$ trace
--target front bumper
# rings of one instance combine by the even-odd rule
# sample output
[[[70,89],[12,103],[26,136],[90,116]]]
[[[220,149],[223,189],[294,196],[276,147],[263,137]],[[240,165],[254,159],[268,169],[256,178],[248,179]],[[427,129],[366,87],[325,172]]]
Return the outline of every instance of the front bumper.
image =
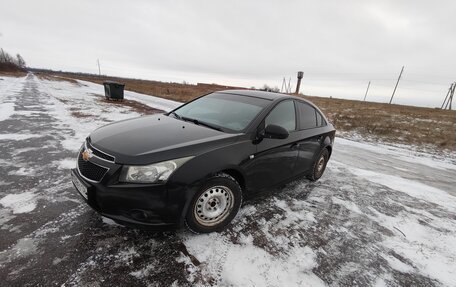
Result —
[[[157,184],[143,184],[105,183],[90,182],[81,175],[78,169],[71,169],[73,180],[77,180],[87,188],[87,198],[82,196],[88,205],[103,216],[110,218],[123,225],[138,227],[147,227],[155,229],[170,228],[182,227],[184,211],[187,200],[186,196],[187,192],[184,186]]]

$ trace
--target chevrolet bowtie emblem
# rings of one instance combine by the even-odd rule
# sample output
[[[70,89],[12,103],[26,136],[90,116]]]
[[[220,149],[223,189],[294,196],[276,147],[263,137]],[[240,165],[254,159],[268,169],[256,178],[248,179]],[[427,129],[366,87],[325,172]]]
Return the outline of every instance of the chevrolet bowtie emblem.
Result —
[[[92,150],[88,149],[85,149],[82,153],[82,157],[84,161],[88,161],[92,156],[92,152],[93,154]]]

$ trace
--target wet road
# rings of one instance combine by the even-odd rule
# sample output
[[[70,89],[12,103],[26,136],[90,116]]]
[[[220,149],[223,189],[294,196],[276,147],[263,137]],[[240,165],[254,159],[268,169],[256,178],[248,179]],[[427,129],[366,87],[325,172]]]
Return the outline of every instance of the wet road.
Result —
[[[282,286],[328,285],[335,286],[456,286],[456,242],[456,190],[454,186],[456,171],[455,162],[434,159],[427,154],[416,154],[405,149],[363,144],[341,139],[337,142],[332,159],[324,176],[319,182],[298,181],[244,204],[240,214],[226,231],[207,235],[193,235],[186,231],[155,233],[122,227],[100,217],[82,202],[70,182],[69,169],[73,166],[77,148],[91,130],[109,122],[150,112],[137,106],[122,106],[103,101],[97,86],[41,80],[30,74],[28,78],[0,80],[0,103],[2,107],[0,122],[0,280],[3,286],[52,286],[56,285],[75,286],[185,286],[189,285]]]

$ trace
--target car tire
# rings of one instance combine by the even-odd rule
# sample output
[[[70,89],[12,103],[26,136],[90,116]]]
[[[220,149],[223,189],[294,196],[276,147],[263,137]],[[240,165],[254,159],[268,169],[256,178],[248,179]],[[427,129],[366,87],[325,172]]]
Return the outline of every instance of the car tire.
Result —
[[[324,148],[316,159],[313,165],[311,173],[308,175],[308,179],[312,181],[315,181],[319,179],[323,174],[325,170],[327,163],[329,159],[329,152],[327,148]]]
[[[188,228],[195,233],[208,233],[223,230],[233,219],[239,211],[242,201],[242,190],[238,182],[230,175],[223,173],[219,173],[210,178],[206,182],[193,197],[187,211],[185,222]]]

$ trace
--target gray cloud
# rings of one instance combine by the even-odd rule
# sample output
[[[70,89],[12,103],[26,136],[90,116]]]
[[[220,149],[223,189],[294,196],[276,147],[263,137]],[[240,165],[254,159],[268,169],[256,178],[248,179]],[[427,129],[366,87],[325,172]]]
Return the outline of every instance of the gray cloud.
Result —
[[[303,93],[362,99],[368,80],[372,81],[371,99],[386,101],[392,91],[395,79],[402,65],[407,66],[397,94],[400,103],[436,106],[441,102],[450,83],[456,79],[454,53],[456,42],[452,36],[456,21],[452,14],[456,7],[455,1],[441,1],[438,5],[429,1],[191,1],[29,1],[6,0],[0,12],[0,25],[4,33],[0,46],[13,53],[21,53],[32,66],[75,71],[97,72],[96,59],[100,59],[103,71],[109,74],[171,81],[212,82],[247,86],[267,84],[280,86],[282,77],[294,76],[296,71],[304,70]]]

